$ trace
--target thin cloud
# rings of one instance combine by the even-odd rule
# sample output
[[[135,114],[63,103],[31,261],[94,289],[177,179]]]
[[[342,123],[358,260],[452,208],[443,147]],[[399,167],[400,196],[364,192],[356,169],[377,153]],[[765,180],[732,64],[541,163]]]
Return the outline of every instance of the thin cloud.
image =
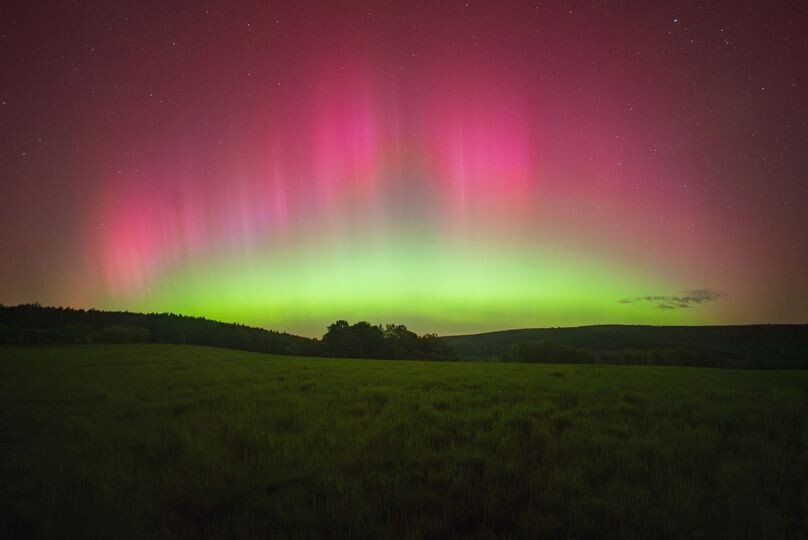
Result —
[[[650,295],[635,297],[624,298],[618,301],[618,303],[625,304],[654,304],[655,308],[664,310],[685,309],[689,309],[695,306],[715,301],[723,297],[725,293],[711,289],[696,289],[694,290],[683,291],[680,295]]]

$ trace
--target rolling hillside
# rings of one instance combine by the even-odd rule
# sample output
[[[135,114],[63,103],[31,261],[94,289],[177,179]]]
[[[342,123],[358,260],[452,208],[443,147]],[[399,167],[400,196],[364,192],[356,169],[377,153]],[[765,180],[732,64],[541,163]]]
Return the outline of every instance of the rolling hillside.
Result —
[[[471,335],[449,336],[442,338],[459,357],[504,360],[518,343],[547,341],[595,353],[595,358],[603,357],[605,352],[610,360],[619,360],[621,351],[626,358],[635,353],[660,351],[670,358],[670,362],[653,361],[648,363],[669,363],[699,366],[763,368],[808,368],[808,325],[776,325],[672,327],[606,325],[565,328],[530,329],[509,330]]]

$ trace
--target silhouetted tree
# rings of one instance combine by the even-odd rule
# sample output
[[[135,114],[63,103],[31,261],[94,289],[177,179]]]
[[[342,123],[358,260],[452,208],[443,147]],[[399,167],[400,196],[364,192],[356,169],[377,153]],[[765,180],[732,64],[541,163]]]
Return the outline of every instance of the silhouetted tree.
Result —
[[[361,346],[361,356],[368,358],[381,358],[387,356],[385,349],[384,335],[381,326],[373,325],[365,321],[360,321],[350,327],[350,331],[358,339]]]
[[[384,352],[384,337],[380,327],[371,325],[367,322],[363,321],[350,325],[347,321],[339,320],[329,326],[322,340],[324,350],[329,356],[362,358],[367,357],[381,357]]]
[[[379,325],[373,325],[365,321],[361,321],[352,325],[341,319],[330,325],[321,342],[326,355],[340,357],[416,359],[422,358],[445,359],[451,354],[451,349],[435,334],[427,334],[421,337],[409,330],[404,325],[388,324],[383,328]]]
[[[390,354],[393,358],[413,358],[419,356],[419,346],[417,334],[409,330],[403,325],[387,324],[384,331],[384,335]]]

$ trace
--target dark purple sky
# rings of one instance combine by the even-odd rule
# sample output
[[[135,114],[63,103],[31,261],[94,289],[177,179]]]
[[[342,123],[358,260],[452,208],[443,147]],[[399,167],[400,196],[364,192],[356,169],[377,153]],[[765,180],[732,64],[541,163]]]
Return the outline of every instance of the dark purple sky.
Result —
[[[808,9],[805,2],[480,2],[74,2],[8,2],[0,10],[0,301],[183,311],[256,323],[303,329],[347,310],[351,315],[401,317],[439,330],[591,322],[808,322]],[[671,320],[617,303],[625,297],[680,296],[698,288],[721,293]],[[435,276],[434,289],[412,302],[410,293],[380,297],[377,283],[406,276]],[[510,288],[457,270],[474,252],[498,258]],[[343,268],[351,262],[377,269],[361,283],[340,282],[340,290],[325,290],[316,268]],[[282,300],[250,303],[257,294],[273,295],[269,274],[287,287]],[[357,257],[358,230],[373,230],[372,251]],[[441,261],[414,258],[413,253],[428,243],[446,254]],[[472,301],[455,297],[454,281],[484,290]],[[538,313],[514,306],[521,297],[553,307]],[[608,268],[615,282],[607,286],[592,268]],[[533,284],[522,270],[527,264],[546,282]],[[592,283],[578,293],[565,276]],[[346,298],[360,299],[362,308],[345,305]],[[548,253],[564,253],[550,264]]]

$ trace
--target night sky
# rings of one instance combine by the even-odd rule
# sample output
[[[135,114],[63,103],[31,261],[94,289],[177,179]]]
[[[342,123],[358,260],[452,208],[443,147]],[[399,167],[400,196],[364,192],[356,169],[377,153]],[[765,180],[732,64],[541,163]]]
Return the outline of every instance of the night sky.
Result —
[[[177,312],[318,336],[335,318],[403,323],[420,332],[456,333],[509,328],[607,323],[708,324],[808,322],[808,7],[802,2],[497,2],[419,2],[13,2],[0,7],[0,302]]]

